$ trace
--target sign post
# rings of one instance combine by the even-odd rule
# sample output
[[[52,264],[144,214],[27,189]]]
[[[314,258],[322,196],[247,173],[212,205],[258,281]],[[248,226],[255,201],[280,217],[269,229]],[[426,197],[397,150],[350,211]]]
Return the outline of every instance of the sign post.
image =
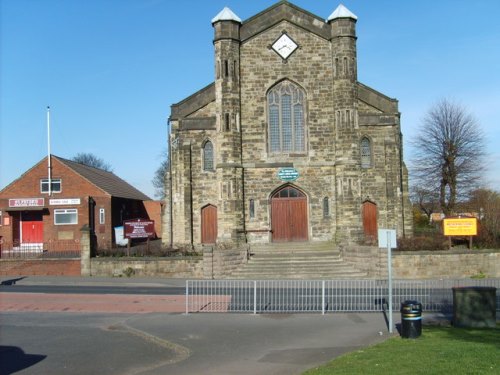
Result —
[[[469,249],[472,249],[472,238],[477,235],[477,218],[473,217],[467,217],[463,218],[457,217],[459,218],[447,218],[443,219],[443,232],[445,236],[448,236],[450,250],[451,248],[451,236],[469,236]]]
[[[391,249],[397,247],[396,234],[396,230],[386,229],[378,229],[378,236],[379,248],[387,248],[388,275],[388,291],[389,325],[389,331],[392,335],[393,331],[393,325],[392,290],[392,253]]]
[[[132,239],[141,238],[147,238],[147,248],[149,252],[149,242],[150,238],[154,238],[155,234],[154,221],[152,220],[136,219],[134,220],[127,220],[123,222],[124,226],[124,237],[128,239],[127,256],[131,255],[130,254],[130,244]]]

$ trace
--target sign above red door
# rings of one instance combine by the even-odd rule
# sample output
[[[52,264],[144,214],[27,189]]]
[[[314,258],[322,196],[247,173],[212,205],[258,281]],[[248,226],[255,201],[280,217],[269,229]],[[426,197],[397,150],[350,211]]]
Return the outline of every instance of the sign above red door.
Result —
[[[17,198],[15,199],[9,199],[9,207],[43,207],[45,203],[44,202],[44,198]]]

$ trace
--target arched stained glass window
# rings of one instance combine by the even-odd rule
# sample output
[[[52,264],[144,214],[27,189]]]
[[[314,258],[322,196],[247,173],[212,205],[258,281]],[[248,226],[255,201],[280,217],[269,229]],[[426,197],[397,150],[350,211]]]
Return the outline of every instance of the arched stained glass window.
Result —
[[[370,168],[372,165],[371,148],[371,144],[370,140],[366,137],[363,137],[361,141],[361,164],[362,168]]]
[[[268,92],[268,109],[269,131],[269,149],[271,153],[291,153],[295,152],[300,153],[305,152],[305,121],[304,117],[305,101],[305,94],[303,90],[296,85],[289,81],[283,81]]]
[[[213,171],[214,169],[214,153],[213,146],[212,142],[208,141],[206,141],[203,147],[203,170],[206,171]]]

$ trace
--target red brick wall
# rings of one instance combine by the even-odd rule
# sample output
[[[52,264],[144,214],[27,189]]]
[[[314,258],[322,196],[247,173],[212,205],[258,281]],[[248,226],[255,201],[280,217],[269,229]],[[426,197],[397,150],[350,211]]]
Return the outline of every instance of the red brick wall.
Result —
[[[0,275],[3,276],[81,276],[81,271],[80,273],[81,266],[80,259],[70,259],[72,260],[63,259],[28,260],[30,259],[19,260],[0,260]]]
[[[161,219],[162,215],[162,202],[160,201],[144,201],[144,205],[150,220],[154,220],[155,224],[155,229],[157,237],[161,237],[162,233],[162,223]]]
[[[106,247],[112,242],[111,214],[111,197],[56,159],[52,157],[52,178],[62,180],[62,188],[60,193],[53,193],[51,197],[40,192],[40,180],[47,177],[47,163],[45,159],[33,167],[5,188],[0,194],[0,209],[4,217],[9,217],[7,210],[9,198],[45,198],[45,208],[43,212],[44,241],[63,239],[80,239],[81,235],[80,231],[83,225],[88,224],[89,220],[88,203],[88,197],[92,196],[96,202],[95,211],[95,226],[98,245]],[[78,225],[54,225],[54,209],[66,209],[65,208],[78,209]],[[9,226],[0,225],[0,236],[3,240],[11,243],[18,238],[13,238],[13,218],[11,217]],[[49,198],[55,199],[80,198],[80,204],[63,206],[49,205]],[[106,211],[106,220],[104,225],[99,225],[99,210],[102,206]],[[14,215],[19,215],[19,212],[10,212]]]

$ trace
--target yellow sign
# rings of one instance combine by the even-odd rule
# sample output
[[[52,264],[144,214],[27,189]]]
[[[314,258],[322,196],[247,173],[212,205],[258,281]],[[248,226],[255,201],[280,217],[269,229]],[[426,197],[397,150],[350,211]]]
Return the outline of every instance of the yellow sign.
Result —
[[[443,221],[444,236],[477,236],[477,218],[445,218]]]

